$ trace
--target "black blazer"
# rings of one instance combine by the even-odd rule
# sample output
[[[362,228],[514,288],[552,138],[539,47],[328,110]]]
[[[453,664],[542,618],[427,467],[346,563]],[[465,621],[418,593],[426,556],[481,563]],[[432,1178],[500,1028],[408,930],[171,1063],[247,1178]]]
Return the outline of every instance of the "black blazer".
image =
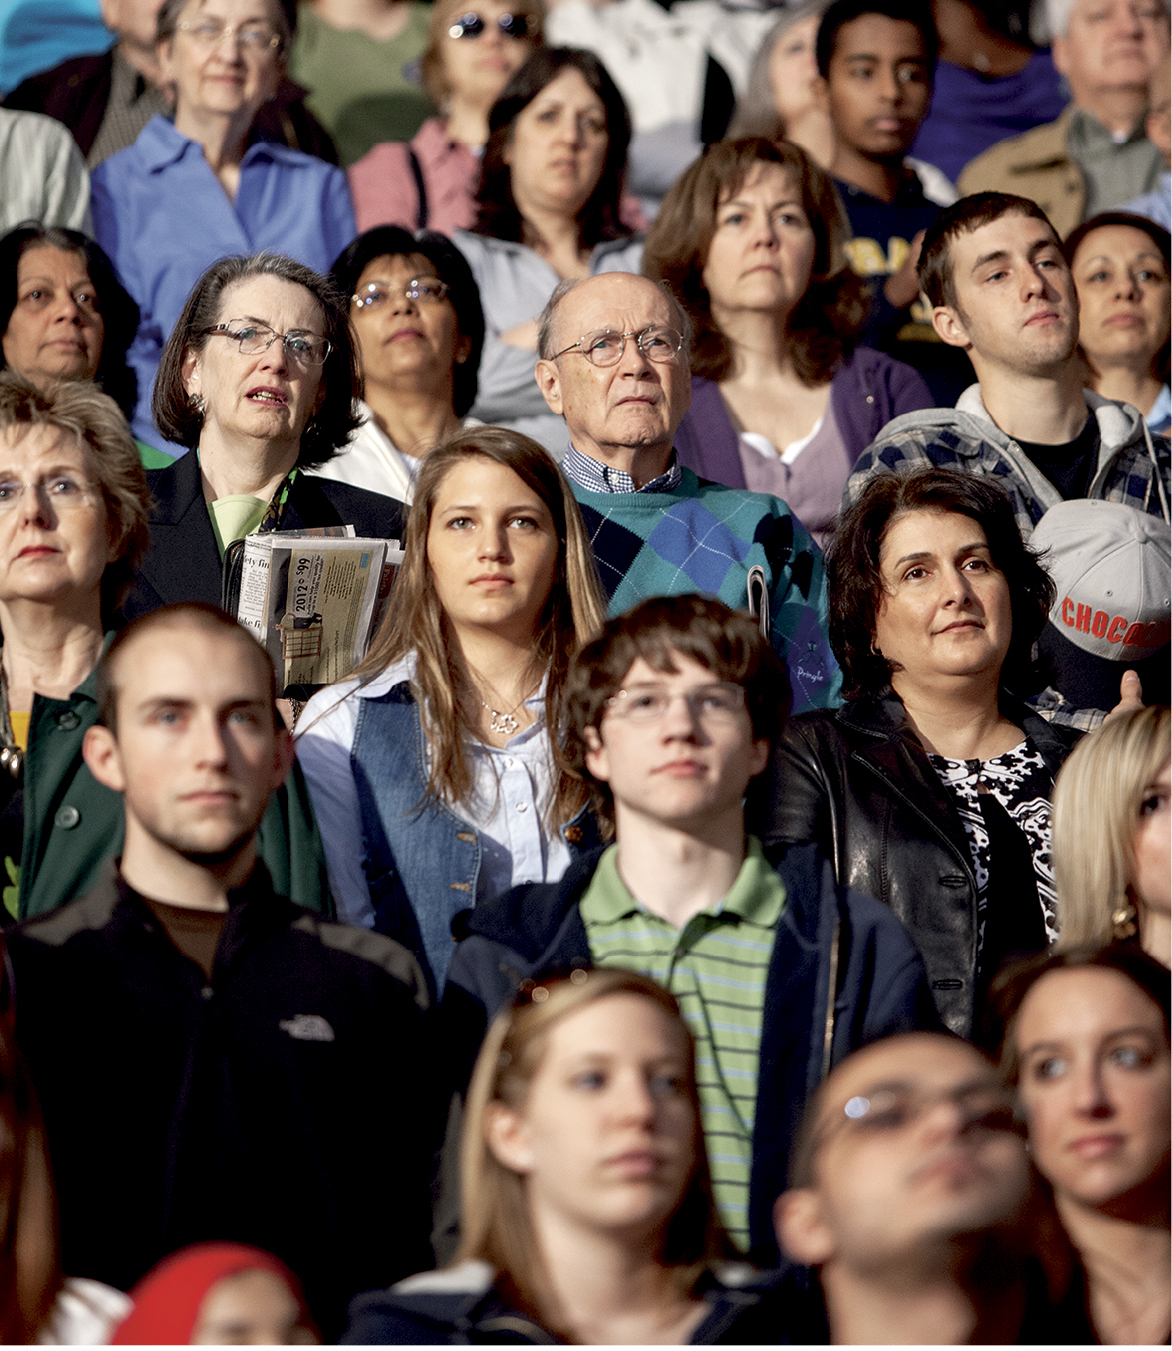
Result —
[[[222,563],[203,493],[197,456],[191,451],[164,469],[148,471],[146,476],[154,502],[150,524],[151,544],[122,610],[127,622],[167,604],[185,601],[203,601],[219,606],[222,592]],[[396,499],[328,479],[298,473],[286,503],[283,527],[289,530],[331,525],[353,525],[359,537],[403,540],[408,508]]]
[[[891,693],[851,701],[837,710],[812,712],[791,719],[775,750],[771,766],[750,789],[748,826],[768,848],[813,841],[833,863],[838,883],[877,899],[895,911],[921,950],[940,1019],[951,1031],[968,1038],[974,1033],[977,987],[977,883],[970,849],[958,809],[906,722],[902,703]],[[1004,711],[1031,739],[1053,777],[1082,734],[1050,723],[1014,701],[1003,699]]]

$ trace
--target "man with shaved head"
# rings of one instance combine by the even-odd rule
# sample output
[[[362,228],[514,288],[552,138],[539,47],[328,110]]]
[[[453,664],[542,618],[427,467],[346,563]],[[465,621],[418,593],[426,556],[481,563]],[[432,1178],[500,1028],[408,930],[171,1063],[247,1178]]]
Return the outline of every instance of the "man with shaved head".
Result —
[[[874,1043],[841,1061],[810,1104],[791,1159],[791,1188],[776,1202],[775,1219],[781,1249],[797,1264],[780,1286],[789,1341],[852,1344],[1076,1343],[1096,1341],[1076,1300],[1055,1302],[1037,1259],[1047,1234],[1033,1190],[1023,1134],[1015,1122],[1012,1102],[988,1058],[966,1042],[940,1033],[909,1033]]]
[[[15,976],[17,1036],[40,1096],[59,1194],[63,1267],[127,1289],[163,1256],[189,1243],[216,1239],[251,1243],[280,1255],[298,1273],[326,1337],[339,1333],[348,1296],[429,1265],[429,1071],[422,1037],[427,988],[413,956],[387,937],[334,924],[276,894],[256,846],[257,826],[294,759],[290,738],[275,708],[273,664],[251,635],[213,606],[182,605],[158,610],[122,630],[101,660],[97,677],[101,723],[86,731],[84,755],[94,778],[123,797],[126,827],[123,853],[89,894],[11,931],[6,938]]]
[[[841,680],[827,637],[827,599],[820,551],[781,499],[701,481],[674,454],[673,437],[690,404],[689,320],[670,292],[648,279],[611,271],[585,280],[562,282],[554,292],[540,319],[536,379],[549,408],[566,421],[570,447],[561,465],[581,509],[613,615],[651,596],[704,592],[760,616],[773,647],[787,667],[795,712],[836,705]]]

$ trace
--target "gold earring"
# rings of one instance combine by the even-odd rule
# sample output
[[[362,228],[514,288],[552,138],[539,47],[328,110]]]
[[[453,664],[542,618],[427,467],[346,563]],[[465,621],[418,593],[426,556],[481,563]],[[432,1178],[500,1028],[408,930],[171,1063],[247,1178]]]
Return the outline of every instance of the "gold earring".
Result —
[[[1117,942],[1135,937],[1138,931],[1137,913],[1130,899],[1125,898],[1124,903],[1113,911],[1111,916],[1113,936]]]

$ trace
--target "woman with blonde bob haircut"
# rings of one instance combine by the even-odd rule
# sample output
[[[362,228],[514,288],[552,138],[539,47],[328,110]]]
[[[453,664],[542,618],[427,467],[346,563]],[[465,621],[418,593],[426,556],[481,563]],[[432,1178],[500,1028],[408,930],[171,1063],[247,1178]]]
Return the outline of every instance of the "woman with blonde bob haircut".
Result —
[[[1060,930],[1058,949],[1065,950],[1137,936],[1144,950],[1168,968],[1172,963],[1172,952],[1169,778],[1172,747],[1172,710],[1161,705],[1114,715],[1077,746],[1057,776],[1053,799],[1053,850]]]
[[[525,982],[512,1004],[493,1021],[481,1049],[468,1093],[461,1151],[461,1244],[451,1267],[364,1297],[354,1306],[347,1342],[402,1344],[494,1341],[655,1344],[754,1342],[759,1299],[750,1268],[720,1263],[732,1250],[716,1217],[701,1130],[692,1038],[674,997],[646,976],[608,967]]]
[[[321,829],[334,896],[343,919],[388,933],[413,950],[441,991],[452,949],[451,922],[457,913],[520,882],[560,879],[574,852],[593,843],[596,833],[587,817],[585,788],[566,766],[561,748],[562,691],[573,650],[602,624],[604,605],[579,509],[557,466],[534,440],[504,428],[467,428],[428,456],[420,471],[390,612],[365,659],[345,682],[315,695],[302,714],[298,747]]]

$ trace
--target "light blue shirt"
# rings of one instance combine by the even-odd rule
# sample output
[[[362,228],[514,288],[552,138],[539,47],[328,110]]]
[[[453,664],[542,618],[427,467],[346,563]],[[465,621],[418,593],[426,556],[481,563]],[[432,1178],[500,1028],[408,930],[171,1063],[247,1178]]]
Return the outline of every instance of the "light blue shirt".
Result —
[[[230,201],[197,143],[180,134],[166,117],[154,116],[133,144],[104,161],[91,175],[94,232],[140,309],[140,326],[127,356],[138,377],[138,404],[132,426],[136,436],[158,446],[160,440],[150,415],[151,393],[162,350],[196,282],[211,264],[222,258],[270,249],[324,273],[357,232],[346,176],[339,168],[283,145],[257,141],[243,155],[235,202]]]

